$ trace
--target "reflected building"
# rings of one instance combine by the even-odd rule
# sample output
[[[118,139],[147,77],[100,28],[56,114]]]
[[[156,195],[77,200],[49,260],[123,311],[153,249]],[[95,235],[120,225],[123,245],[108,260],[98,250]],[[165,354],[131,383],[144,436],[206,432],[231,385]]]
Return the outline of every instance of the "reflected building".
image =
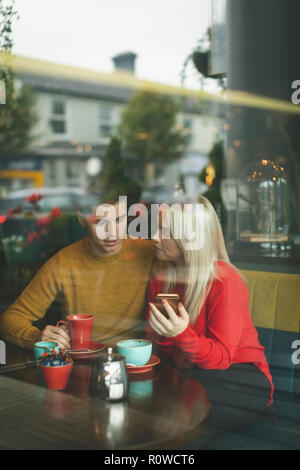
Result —
[[[16,70],[20,80],[31,87],[37,100],[35,104],[38,120],[32,131],[33,140],[30,148],[19,157],[11,156],[1,166],[1,185],[11,190],[35,186],[72,186],[88,188],[92,175],[89,168],[96,168],[96,172],[101,172],[101,163],[111,136],[115,133],[119,125],[123,109],[135,92],[141,88],[141,82],[135,75],[135,66],[136,54],[128,52],[113,57],[115,71],[110,74],[104,74],[42,61],[34,59],[18,58]],[[145,197],[154,193],[159,194],[159,188],[173,188],[179,180],[184,182],[191,196],[197,196],[205,189],[198,179],[198,174],[207,165],[207,155],[213,143],[223,127],[222,119],[206,114],[199,106],[195,106],[195,99],[187,99],[183,108],[177,117],[177,125],[183,128],[189,139],[188,147],[182,159],[168,165],[153,164],[149,166],[148,185],[145,189]],[[40,177],[31,179],[26,177],[25,171],[36,172]],[[134,172],[134,164],[128,160],[131,175],[137,178]],[[99,165],[94,164],[98,158]]]

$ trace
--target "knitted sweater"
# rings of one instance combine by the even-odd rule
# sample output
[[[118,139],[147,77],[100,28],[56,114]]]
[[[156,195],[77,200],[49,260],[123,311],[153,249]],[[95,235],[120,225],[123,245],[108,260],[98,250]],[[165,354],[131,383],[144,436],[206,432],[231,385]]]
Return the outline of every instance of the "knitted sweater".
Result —
[[[63,317],[72,314],[91,314],[95,315],[92,338],[102,341],[109,337],[114,336],[131,329],[140,324],[144,317],[147,286],[148,281],[158,269],[159,265],[154,259],[153,241],[125,239],[121,249],[117,254],[106,256],[93,256],[87,237],[80,241],[68,246],[57,253],[44,264],[20,296],[5,312],[0,315],[0,336],[6,341],[30,349],[39,338],[41,331],[31,324],[44,316],[48,308],[55,299],[60,301]]]

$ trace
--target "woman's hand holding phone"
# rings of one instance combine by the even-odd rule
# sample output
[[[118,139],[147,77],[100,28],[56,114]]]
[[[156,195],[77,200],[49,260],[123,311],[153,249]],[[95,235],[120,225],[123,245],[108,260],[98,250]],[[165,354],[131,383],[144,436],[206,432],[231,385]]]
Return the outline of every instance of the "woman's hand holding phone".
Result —
[[[161,301],[167,314],[168,314],[168,318],[163,314],[161,312],[153,303],[149,303],[149,323],[151,327],[158,335],[168,337],[174,337],[178,335],[184,331],[187,327],[189,323],[189,315],[181,302],[179,302],[178,307],[178,312],[176,313],[167,300],[161,300]]]
[[[167,300],[169,304],[175,312],[177,315],[178,313],[178,304],[180,299],[178,294],[157,294],[155,299],[155,303],[154,304],[161,313],[168,318],[169,318],[169,316],[162,302],[162,300]]]

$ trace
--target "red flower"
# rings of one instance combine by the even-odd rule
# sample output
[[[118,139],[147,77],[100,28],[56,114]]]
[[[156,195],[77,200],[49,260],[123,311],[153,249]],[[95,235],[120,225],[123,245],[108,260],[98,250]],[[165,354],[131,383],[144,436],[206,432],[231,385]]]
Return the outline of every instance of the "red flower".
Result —
[[[39,219],[37,219],[37,225],[40,227],[44,227],[50,225],[52,223],[52,219],[49,217],[42,217]]]
[[[29,232],[27,236],[28,240],[30,243],[34,241],[35,239],[38,240],[39,238],[39,236],[37,232]]]
[[[59,207],[54,207],[51,212],[49,216],[53,218],[60,217],[62,216],[62,213]]]
[[[0,218],[0,224],[4,223],[7,219],[7,216],[5,215],[1,215]]]
[[[9,209],[6,211],[7,215],[8,217],[9,215],[9,217],[13,215],[13,209]]]
[[[33,192],[33,194],[27,197],[26,198],[27,201],[33,204],[35,204],[43,197],[40,193],[34,194]]]
[[[28,202],[33,203],[37,203],[37,196],[34,194],[30,195],[32,196],[27,196],[26,199]]]
[[[40,230],[40,235],[46,235],[47,234],[47,230],[44,228]]]

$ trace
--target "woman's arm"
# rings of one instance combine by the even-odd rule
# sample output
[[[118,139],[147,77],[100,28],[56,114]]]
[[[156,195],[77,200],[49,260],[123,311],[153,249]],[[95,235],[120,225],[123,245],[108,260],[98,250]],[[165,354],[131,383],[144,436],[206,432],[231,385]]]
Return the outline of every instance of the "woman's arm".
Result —
[[[164,304],[169,316],[168,320],[153,306],[150,312],[154,315],[153,328],[166,340],[173,342],[172,355],[175,363],[193,363],[204,369],[225,369],[230,366],[241,336],[245,320],[245,312],[248,307],[248,291],[240,279],[235,276],[227,276],[223,281],[215,280],[213,284],[206,303],[206,312],[202,310],[201,315],[205,315],[206,327],[205,335],[200,330],[200,315],[192,327],[189,322],[189,316],[183,305],[179,303],[179,318],[169,304]]]
[[[245,320],[244,312],[248,307],[248,292],[246,288],[240,280],[237,281],[236,277],[228,277],[222,281],[215,281],[207,303],[208,314],[207,315],[206,334],[197,334],[197,320],[193,328],[189,323],[183,332],[173,338],[175,344],[184,354],[189,361],[205,369],[226,369],[232,364],[232,360],[240,340]]]

